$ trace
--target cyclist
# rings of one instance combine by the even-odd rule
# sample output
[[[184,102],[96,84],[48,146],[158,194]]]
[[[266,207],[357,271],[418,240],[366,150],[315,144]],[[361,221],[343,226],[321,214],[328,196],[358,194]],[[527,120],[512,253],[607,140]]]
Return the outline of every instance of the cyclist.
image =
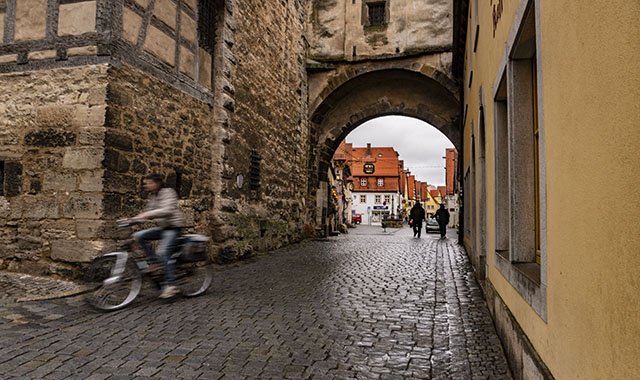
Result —
[[[171,258],[176,240],[180,235],[185,224],[185,219],[178,206],[177,193],[172,188],[164,187],[163,176],[154,173],[146,176],[143,180],[143,189],[150,193],[145,210],[133,218],[155,220],[159,226],[139,231],[134,234],[134,239],[143,249],[152,262],[157,262],[157,257],[161,257],[164,267],[164,282],[160,298],[170,298],[177,294],[178,290],[174,284],[175,280],[175,260]],[[155,255],[149,241],[160,240],[158,247],[158,256]]]

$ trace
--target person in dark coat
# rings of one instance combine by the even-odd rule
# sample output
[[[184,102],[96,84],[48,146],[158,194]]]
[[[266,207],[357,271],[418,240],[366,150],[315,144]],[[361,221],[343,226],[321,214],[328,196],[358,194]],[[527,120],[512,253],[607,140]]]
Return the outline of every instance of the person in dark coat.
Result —
[[[450,217],[450,213],[449,212],[445,207],[444,203],[440,203],[440,208],[436,211],[435,215],[435,219],[436,219],[439,225],[440,230],[440,234],[442,239],[446,237],[446,229],[449,222]]]
[[[422,221],[425,220],[425,209],[421,206],[420,202],[416,202],[410,211],[410,221],[412,225],[414,233],[414,237],[420,238],[421,234]]]

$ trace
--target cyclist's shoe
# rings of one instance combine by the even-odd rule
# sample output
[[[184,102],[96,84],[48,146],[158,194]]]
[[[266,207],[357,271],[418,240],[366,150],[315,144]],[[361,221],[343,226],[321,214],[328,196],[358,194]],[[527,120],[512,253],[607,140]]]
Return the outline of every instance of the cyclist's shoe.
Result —
[[[170,285],[163,287],[162,291],[159,297],[163,299],[167,299],[172,297],[176,295],[178,292],[178,288],[174,286]]]

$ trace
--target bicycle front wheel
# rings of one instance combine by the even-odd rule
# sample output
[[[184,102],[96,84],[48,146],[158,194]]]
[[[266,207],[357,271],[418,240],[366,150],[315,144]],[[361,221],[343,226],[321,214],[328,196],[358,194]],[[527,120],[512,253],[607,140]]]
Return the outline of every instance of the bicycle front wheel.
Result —
[[[114,311],[123,308],[132,302],[136,298],[140,291],[142,286],[142,278],[133,261],[116,254],[102,256],[96,259],[87,269],[85,276],[85,280],[91,286],[91,290],[85,294],[85,298],[88,303],[99,310],[106,311]],[[117,266],[123,264],[117,260],[126,260],[123,268],[116,270]]]
[[[213,279],[213,270],[211,261],[207,258],[206,260],[186,263],[180,263],[180,269],[181,275],[179,279],[179,286],[182,294],[187,297],[195,297],[205,292],[211,284]]]

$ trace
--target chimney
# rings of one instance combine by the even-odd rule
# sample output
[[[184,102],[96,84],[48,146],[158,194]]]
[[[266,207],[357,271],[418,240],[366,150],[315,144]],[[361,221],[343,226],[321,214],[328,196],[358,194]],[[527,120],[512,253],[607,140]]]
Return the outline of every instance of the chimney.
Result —
[[[371,143],[367,143],[367,148],[366,153],[367,157],[370,157],[371,155]]]

